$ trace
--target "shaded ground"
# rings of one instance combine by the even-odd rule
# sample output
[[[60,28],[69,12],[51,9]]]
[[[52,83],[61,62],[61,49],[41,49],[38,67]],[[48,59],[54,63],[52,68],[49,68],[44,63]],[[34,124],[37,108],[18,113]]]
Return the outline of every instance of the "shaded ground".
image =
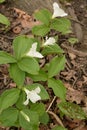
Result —
[[[62,48],[64,49],[67,61],[66,65],[65,70],[60,73],[60,78],[64,83],[67,89],[67,94],[66,99],[69,101],[74,102],[78,104],[83,108],[86,113],[87,111],[87,0],[72,0],[72,2],[70,3],[65,3],[67,11],[70,15],[71,17],[73,33],[70,36],[78,36],[76,37],[80,40],[79,41],[78,43],[74,45],[70,45],[67,40],[67,39],[69,36],[60,36],[60,40],[59,42]],[[11,26],[10,26],[8,31],[6,32],[0,30],[0,50],[4,50],[11,53],[12,51],[12,46],[11,46],[13,38],[16,36],[20,34],[24,34],[31,35],[31,29],[34,25],[38,24],[38,22],[34,22],[33,18],[29,16],[23,12],[19,10],[11,8],[8,8],[7,4],[5,5],[0,5],[1,13],[5,14],[9,18],[11,22]],[[56,105],[59,101],[60,100],[54,97],[52,92],[50,92],[51,100],[48,102],[46,102],[47,109],[48,107],[52,101],[53,101],[50,111],[54,113],[49,113],[51,120],[47,126],[43,126],[43,125],[40,126],[40,130],[51,130],[55,125],[60,124],[57,117],[56,119],[55,116],[55,115],[59,116],[59,112],[57,108],[56,109]],[[67,117],[65,117],[62,119],[59,117],[60,120],[63,125],[70,130],[87,130],[87,121],[85,120],[73,120]],[[1,66],[0,67],[0,93],[1,93],[6,89],[11,88],[9,87],[14,87],[15,85],[11,80],[9,77],[7,70],[7,67],[9,66],[3,65]],[[8,128],[0,128],[0,130],[11,130]],[[16,130],[16,128],[13,129]]]

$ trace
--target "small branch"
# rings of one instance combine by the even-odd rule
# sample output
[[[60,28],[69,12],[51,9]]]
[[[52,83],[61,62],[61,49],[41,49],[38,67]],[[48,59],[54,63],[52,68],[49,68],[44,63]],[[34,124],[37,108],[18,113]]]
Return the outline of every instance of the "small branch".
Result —
[[[76,19],[69,17],[69,19],[75,22],[81,24],[79,25],[85,26],[85,25]]]
[[[54,96],[54,97],[46,111],[47,112],[48,112],[56,98],[56,96]]]
[[[86,57],[87,55],[87,53],[85,52],[80,51],[76,50],[73,48],[67,45],[62,44],[61,46],[66,49],[67,49],[68,52],[71,52],[80,57]]]
[[[49,114],[53,116],[56,120],[58,124],[60,124],[63,128],[64,126],[62,122],[58,116],[59,115],[57,115],[53,112],[52,111],[48,111]]]

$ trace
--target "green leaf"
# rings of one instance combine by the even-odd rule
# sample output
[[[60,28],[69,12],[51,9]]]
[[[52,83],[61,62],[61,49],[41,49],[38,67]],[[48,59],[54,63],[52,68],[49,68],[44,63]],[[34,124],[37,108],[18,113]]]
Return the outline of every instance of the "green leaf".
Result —
[[[18,65],[21,70],[31,74],[38,74],[39,68],[40,70],[38,62],[34,59],[36,58],[29,57],[25,57],[23,58],[19,61],[18,60]]]
[[[41,53],[44,55],[53,54],[60,54],[65,52],[60,48],[60,46],[56,44],[48,46],[45,46]]]
[[[45,110],[45,105],[42,103],[35,103],[34,105],[34,103],[30,106],[30,110],[35,111],[36,111],[39,116],[42,116],[44,114]]]
[[[27,109],[23,109],[22,111],[21,109],[19,116],[19,120],[20,126],[26,130],[35,130],[32,128],[37,127],[38,127],[39,123],[39,119],[37,113],[29,110]],[[27,116],[30,120],[31,121],[27,121],[27,117],[26,119]],[[39,129],[34,129],[37,130]]]
[[[16,58],[19,59],[25,55],[29,50],[30,49],[33,42],[34,41],[30,38],[24,35],[23,35],[16,37],[13,41],[13,45],[14,53]]]
[[[0,13],[0,23],[5,25],[8,26],[10,25],[10,23],[8,19],[6,18],[8,17],[6,17]],[[1,2],[3,2],[2,0]]]
[[[14,81],[14,83],[15,81],[18,86],[23,86],[25,78],[25,72],[20,69],[17,64],[13,63],[15,64],[11,64],[9,70],[10,76]]]
[[[10,106],[14,105],[18,99],[19,98],[20,90],[16,88],[11,88],[13,89],[7,90],[1,94],[0,99],[0,113],[5,109],[9,107]]]
[[[70,38],[68,39],[69,43],[74,44],[78,42],[78,39],[76,38]]]
[[[50,78],[56,75],[62,70],[64,69],[66,60],[65,57],[66,56],[59,56],[61,57],[55,56],[51,61],[49,65],[48,72],[48,74],[49,78]]]
[[[71,32],[70,28],[71,26],[71,25],[70,21],[66,18],[60,18],[58,19],[56,18],[52,20],[51,25],[51,29],[53,29],[62,33],[62,34],[66,34]]]
[[[6,127],[14,126],[15,122],[17,121],[18,115],[18,110],[15,108],[9,107],[11,108],[8,108],[1,113],[0,116],[0,121],[2,126],[8,126]]]
[[[34,14],[34,15],[36,19],[41,21],[42,22],[47,25],[49,25],[52,15],[53,14],[49,13],[51,12],[46,9],[43,9],[39,11]]]
[[[40,70],[37,75],[26,74],[29,76],[29,77],[33,79],[33,81],[46,81],[48,78],[47,73],[45,71],[41,70]]]
[[[25,100],[26,96],[25,92],[23,91],[21,91],[20,95],[16,103],[16,107],[19,109],[21,109],[21,110],[26,108],[27,107],[23,104]]]
[[[52,129],[53,130],[67,130],[67,129],[61,126],[57,126]]]
[[[49,121],[49,116],[47,112],[44,112],[42,116],[40,116],[40,123],[45,124],[43,125],[47,125]]]
[[[12,56],[9,54],[3,51],[0,51],[0,64],[15,63],[16,61],[16,59]]]
[[[0,0],[0,3],[2,3],[6,0]]]
[[[63,101],[65,101],[66,95],[66,89],[62,82],[63,81],[57,80],[56,80],[52,78],[53,79],[49,79],[48,82],[49,89],[50,88],[52,88],[55,95],[59,97],[61,97],[59,98]]]
[[[26,86],[30,91],[37,88],[38,87],[40,87],[41,90],[39,94],[40,95],[42,100],[50,99],[49,98],[49,96],[46,90],[41,84],[35,83],[34,84]]]
[[[42,36],[45,36],[50,30],[51,29],[47,26],[43,24],[43,25],[34,26],[32,29],[32,33],[35,35],[44,37]]]
[[[58,104],[58,106],[60,110],[63,114],[72,118],[73,119],[86,119],[87,117],[85,113],[79,105],[73,103],[67,102],[60,102],[62,103]]]
[[[2,3],[6,0],[0,0],[0,3]]]

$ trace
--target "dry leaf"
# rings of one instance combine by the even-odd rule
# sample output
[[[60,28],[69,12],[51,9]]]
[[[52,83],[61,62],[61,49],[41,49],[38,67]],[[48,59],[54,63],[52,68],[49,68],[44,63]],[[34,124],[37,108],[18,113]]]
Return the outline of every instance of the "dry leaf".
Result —
[[[65,87],[66,85],[67,91],[66,98],[68,101],[75,102],[78,104],[81,104],[79,103],[84,102],[85,96],[83,92],[81,91],[76,90],[72,88],[72,86],[68,83],[64,83]]]

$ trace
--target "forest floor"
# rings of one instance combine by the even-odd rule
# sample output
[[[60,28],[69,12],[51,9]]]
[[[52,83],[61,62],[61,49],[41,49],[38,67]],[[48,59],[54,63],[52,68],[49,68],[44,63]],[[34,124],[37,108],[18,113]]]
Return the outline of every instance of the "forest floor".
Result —
[[[66,10],[68,13],[70,17],[69,17],[72,23],[72,27],[73,33],[69,35],[64,36],[62,35],[58,36],[60,37],[59,42],[60,45],[63,49],[65,53],[67,61],[66,64],[64,71],[61,72],[59,76],[62,80],[67,89],[66,100],[72,102],[73,102],[81,106],[84,111],[87,112],[87,0],[72,0],[70,3],[66,2],[65,5]],[[31,32],[31,28],[35,25],[38,24],[38,21],[34,21],[34,19],[25,12],[24,12],[21,10],[13,7],[11,8],[8,7],[7,3],[5,4],[0,5],[0,13],[1,13],[8,17],[11,23],[11,24],[7,32],[3,31],[0,29],[0,49],[10,53],[12,52],[12,42],[15,37],[21,34],[32,36]],[[39,130],[51,130],[51,127],[52,129],[54,125],[60,124],[56,118],[55,119],[55,115],[59,116],[58,110],[59,109],[55,107],[59,99],[54,97],[53,93],[50,93],[52,98],[50,99],[53,99],[48,102],[46,102],[47,108],[52,101],[53,101],[52,105],[50,109],[53,113],[54,114],[49,114],[49,115],[51,119],[50,123],[47,124],[49,125],[41,125]],[[59,117],[63,125],[69,130],[87,130],[87,120],[75,120],[68,117],[64,116],[63,120]],[[7,89],[15,86],[15,84],[13,83],[9,77],[7,69],[7,65],[1,65],[0,68],[0,93]],[[72,36],[78,38],[78,42],[76,44],[72,45],[69,43],[67,39]],[[13,130],[13,128],[1,128],[0,126],[0,130]],[[3,28],[2,27],[2,25],[0,25],[0,28]],[[17,130],[17,128],[14,128],[14,130]],[[28,22],[27,20],[28,18]],[[54,98],[54,102],[53,100]]]

